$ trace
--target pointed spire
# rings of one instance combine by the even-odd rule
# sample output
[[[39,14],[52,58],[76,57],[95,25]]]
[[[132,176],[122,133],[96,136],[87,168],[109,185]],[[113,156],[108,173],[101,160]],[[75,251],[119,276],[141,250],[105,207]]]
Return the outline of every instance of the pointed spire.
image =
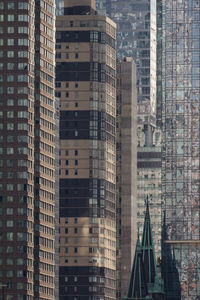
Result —
[[[145,272],[148,285],[149,284],[151,284],[155,282],[155,277],[158,277],[155,256],[155,252],[153,238],[151,224],[150,219],[149,206],[149,202],[148,197],[147,195],[146,205],[146,209],[144,225],[142,240],[142,244],[141,246],[143,261],[145,268]]]
[[[131,277],[130,281],[127,296],[123,299],[126,300],[132,300],[136,299],[141,300],[145,299],[148,294],[147,285],[145,275],[144,264],[143,264],[141,248],[139,236],[139,231],[138,233],[138,237],[136,247],[134,260],[132,270]]]

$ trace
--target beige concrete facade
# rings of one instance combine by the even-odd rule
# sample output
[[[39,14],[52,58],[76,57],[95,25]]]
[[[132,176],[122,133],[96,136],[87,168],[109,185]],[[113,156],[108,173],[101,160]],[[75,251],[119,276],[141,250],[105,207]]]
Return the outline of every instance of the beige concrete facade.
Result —
[[[60,299],[99,299],[103,300],[115,299],[116,293],[116,165],[116,149],[115,145],[116,133],[116,55],[115,50],[116,26],[109,18],[97,16],[95,10],[94,1],[75,1],[69,3],[65,1],[64,15],[57,18],[56,49],[56,96],[60,98],[60,224]]]
[[[137,207],[137,99],[136,76],[136,68],[131,58],[127,58],[118,64],[118,72],[117,113],[117,179],[118,177],[117,186],[117,207],[118,205],[117,214],[117,277],[117,299],[122,299],[126,294],[129,282],[131,271],[137,236],[137,217],[136,213]]]

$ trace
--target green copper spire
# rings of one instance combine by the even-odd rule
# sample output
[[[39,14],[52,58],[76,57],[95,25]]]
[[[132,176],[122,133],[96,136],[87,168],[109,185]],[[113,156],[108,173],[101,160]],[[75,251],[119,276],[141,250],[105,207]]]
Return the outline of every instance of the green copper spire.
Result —
[[[160,300],[164,300],[164,286],[163,281],[158,275],[156,262],[155,257],[155,252],[152,231],[150,219],[149,206],[148,199],[147,197],[146,208],[144,226],[142,240],[142,246],[140,243],[139,236],[138,232],[138,236],[133,265],[127,296],[123,300],[142,300],[146,299]]]
[[[148,294],[147,285],[145,275],[144,266],[142,258],[142,254],[140,242],[139,237],[139,233],[138,236],[136,247],[134,260],[132,270],[129,286],[127,296],[123,299],[126,300],[131,300],[137,299],[139,300],[148,299],[150,298],[146,298]]]
[[[141,245],[143,261],[145,268],[146,278],[148,285],[150,282],[150,284],[155,282],[155,278],[157,275],[157,269],[155,257],[155,252],[153,238],[151,224],[150,219],[149,206],[148,197],[147,195],[146,207],[146,211],[144,225],[142,240],[142,247]]]

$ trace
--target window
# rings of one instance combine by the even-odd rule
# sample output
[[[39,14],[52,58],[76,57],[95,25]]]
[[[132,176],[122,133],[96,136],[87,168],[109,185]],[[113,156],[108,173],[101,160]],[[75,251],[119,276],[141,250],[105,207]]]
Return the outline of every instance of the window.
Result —
[[[9,278],[13,277],[13,271],[12,270],[8,270],[7,272],[6,270],[6,277]]]
[[[14,9],[14,2],[8,2],[8,9]]]
[[[56,53],[56,58],[61,58],[61,53]]]
[[[14,232],[7,232],[6,237],[7,235],[7,241],[13,241],[14,234],[12,233]]]
[[[12,99],[8,99],[7,102],[8,107],[9,106],[13,106],[14,104],[14,100]]]
[[[8,39],[7,42],[8,47],[9,46],[13,46],[14,44],[14,39]]]
[[[7,30],[8,34],[13,34],[14,32],[14,27],[8,27]]]
[[[14,63],[7,63],[7,69],[9,70],[13,70],[14,68]]]
[[[7,130],[14,130],[14,123],[7,123]]]
[[[74,228],[74,233],[77,234],[78,232],[78,228]]]
[[[28,15],[26,14],[24,15],[18,15],[18,21],[24,22],[28,22]]]
[[[8,21],[14,21],[14,15],[8,15]]]
[[[14,118],[14,111],[7,111],[7,118]]]
[[[23,34],[28,34],[28,27],[18,27],[18,33]]]
[[[7,87],[7,93],[10,94],[14,94],[14,87]]]
[[[28,39],[18,39],[18,46],[28,46]]]
[[[65,233],[68,234],[68,228],[65,228]]]
[[[78,248],[76,246],[74,249],[74,253],[78,253]]]
[[[14,80],[14,75],[7,75],[7,82],[13,82]]]
[[[13,191],[14,189],[14,185],[12,184],[7,184],[7,191]]]
[[[18,9],[21,9],[28,10],[28,3],[24,2],[19,2],[18,5]]]
[[[58,87],[56,88],[61,87],[61,82],[56,82],[55,87]]]
[[[7,54],[8,58],[13,58],[14,56],[14,51],[7,51]]]
[[[78,53],[75,53],[75,57],[76,59],[80,56],[79,55]]]
[[[8,227],[13,227],[13,220],[7,220],[6,225]]]
[[[68,159],[67,161],[66,159],[65,164],[68,165],[69,163]]]
[[[0,2],[0,9],[4,9],[4,2]]]
[[[10,155],[14,154],[14,148],[10,147],[8,148],[7,149],[7,154]],[[8,160],[7,163],[7,165],[9,161],[10,163],[10,160]],[[7,125],[8,125],[8,124],[7,123]]]
[[[65,175],[68,175],[69,173],[68,169],[65,170]]]
[[[78,160],[75,160],[75,165],[78,165]]]
[[[0,22],[3,22],[4,20],[4,15],[0,15]]]

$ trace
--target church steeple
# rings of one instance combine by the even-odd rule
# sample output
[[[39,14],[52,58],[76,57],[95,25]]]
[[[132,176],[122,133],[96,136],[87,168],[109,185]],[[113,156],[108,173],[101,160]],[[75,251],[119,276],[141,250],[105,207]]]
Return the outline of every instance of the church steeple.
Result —
[[[164,300],[164,288],[163,281],[158,275],[156,262],[155,257],[155,252],[151,225],[150,218],[148,198],[147,197],[146,208],[144,226],[142,239],[142,243],[140,246],[139,234],[138,237],[135,254],[131,276],[130,282],[127,295],[123,300],[145,300],[143,299]]]
[[[142,243],[141,247],[143,260],[145,268],[146,278],[148,284],[154,283],[155,279],[157,275],[157,269],[155,257],[155,251],[153,239],[151,224],[150,219],[149,207],[148,196],[147,198],[146,205],[146,209],[144,226],[142,239]]]
[[[136,299],[140,300],[147,299],[146,297],[148,294],[147,284],[145,276],[144,264],[143,263],[141,247],[139,237],[139,233],[138,236],[136,247],[134,260],[132,270],[129,286],[128,290],[127,295],[124,299],[125,300],[131,300]]]

